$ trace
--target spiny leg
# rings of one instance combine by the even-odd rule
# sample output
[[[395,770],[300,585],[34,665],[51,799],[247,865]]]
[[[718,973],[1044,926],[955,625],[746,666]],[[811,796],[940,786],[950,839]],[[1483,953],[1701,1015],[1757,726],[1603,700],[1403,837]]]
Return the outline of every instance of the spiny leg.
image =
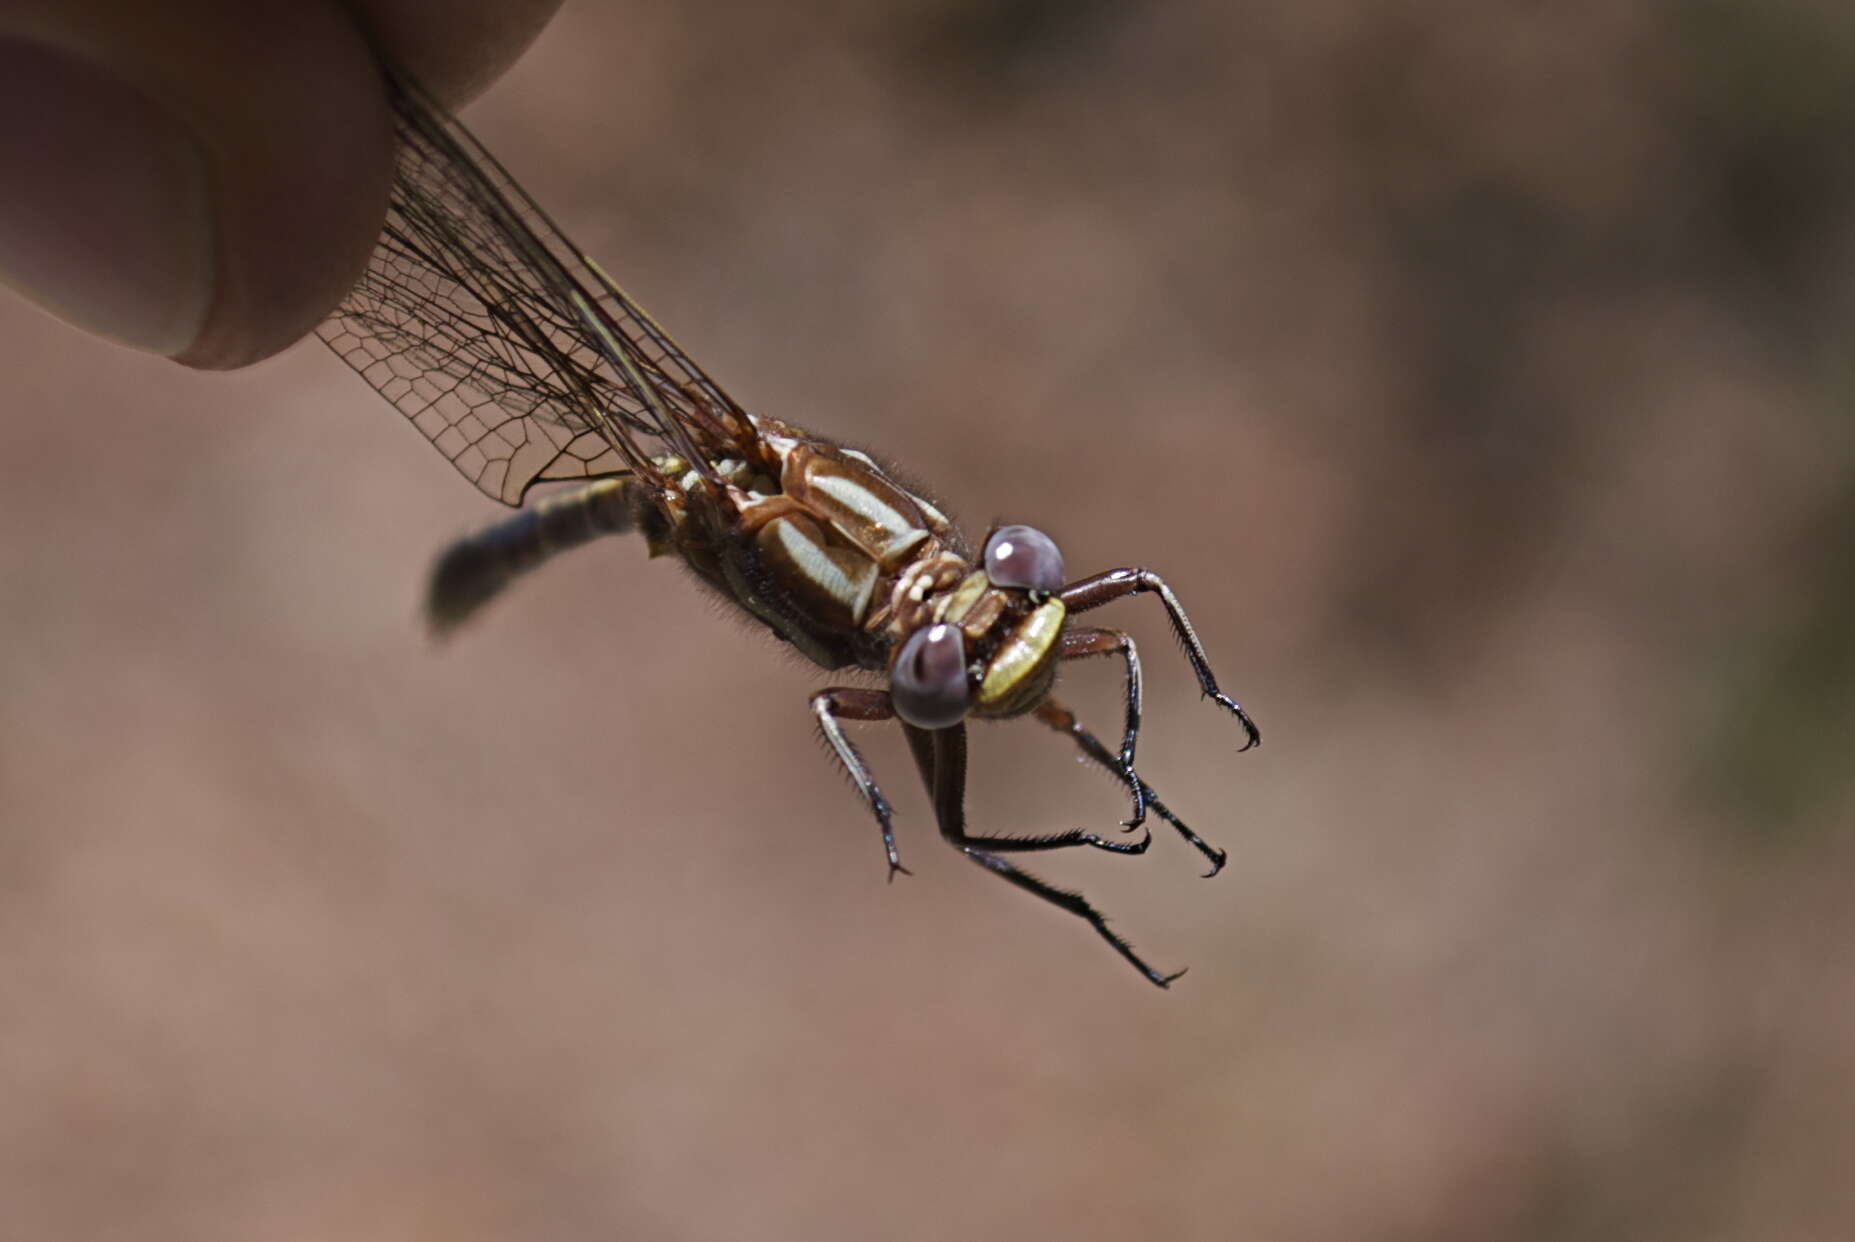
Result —
[[[874,690],[833,687],[815,694],[810,701],[810,708],[818,722],[821,731],[878,821],[889,869],[888,878],[892,882],[895,873],[913,874],[901,864],[893,833],[891,808],[860,753],[841,727],[841,721],[877,722],[893,718],[894,712],[888,692]]]
[[[932,798],[942,837],[979,865],[1012,884],[1088,922],[1113,949],[1152,983],[1164,989],[1185,971],[1162,975],[1138,956],[1127,941],[1109,928],[1105,918],[1081,894],[1061,889],[1026,872],[984,847],[987,841],[1011,843],[1012,839],[970,837],[965,831],[964,804],[966,745],[964,724],[930,732],[904,722],[903,727],[918,768]],[[994,843],[993,851],[1004,848]]]
[[[842,727],[843,721],[878,722],[896,717],[890,694],[883,691],[835,687],[814,694],[809,705],[822,733],[878,821],[891,878],[898,872],[912,874],[900,862],[892,825],[892,809],[861,754]],[[985,838],[977,843],[999,850],[1038,851],[1085,845],[1120,854],[1143,854],[1152,842],[1150,832],[1135,842],[1110,841],[1079,829],[1069,832],[1029,838]]]
[[[1042,852],[1078,846],[1087,846],[1118,854],[1137,855],[1145,853],[1151,843],[1151,831],[1143,833],[1140,840],[1128,842],[1110,840],[1082,829],[1039,836],[974,836],[965,834],[963,809],[965,737],[963,724],[940,730],[924,730],[902,721],[924,786],[935,800],[937,816],[945,836],[948,821],[940,802],[941,795],[934,755],[918,738],[935,738],[957,732],[960,763],[958,783],[953,792],[953,812],[960,825],[960,845],[1003,853]]]
[[[1053,729],[1070,737],[1085,757],[1125,784],[1140,779],[1123,770],[1117,760],[1097,738],[1081,724],[1072,712],[1053,700],[1047,699],[1033,712],[1038,719]],[[1145,804],[1207,858],[1212,866],[1204,878],[1215,876],[1226,864],[1227,852],[1207,842],[1174,814],[1150,787],[1140,781],[1140,790]]]
[[[1238,702],[1221,691],[1211,670],[1208,657],[1181,605],[1171,590],[1158,575],[1145,568],[1122,568],[1091,576],[1065,587],[1059,594],[1070,613],[1081,613],[1133,594],[1148,592],[1156,593],[1167,611],[1170,622],[1204,694],[1235,716],[1246,732],[1244,751],[1261,743],[1261,732]]]
[[[1142,689],[1140,666],[1136,645],[1130,636],[1119,630],[1092,627],[1066,631],[1061,639],[1060,658],[1064,660],[1081,659],[1096,655],[1121,654],[1125,665],[1125,718],[1123,738],[1118,759],[1119,773],[1132,796],[1134,814],[1122,825],[1129,830],[1141,826],[1145,820],[1148,788],[1139,778],[1134,768],[1135,749],[1141,721]]]

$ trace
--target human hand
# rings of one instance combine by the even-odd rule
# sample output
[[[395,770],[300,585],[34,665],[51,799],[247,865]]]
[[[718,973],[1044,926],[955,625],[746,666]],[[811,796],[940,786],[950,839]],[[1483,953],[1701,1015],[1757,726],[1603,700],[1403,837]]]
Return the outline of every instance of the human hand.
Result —
[[[382,227],[392,168],[392,119],[373,49],[391,56],[442,99],[454,104],[507,68],[559,5],[557,0],[83,0],[6,0],[0,20],[0,281],[84,330],[200,368],[239,367],[278,351],[312,329],[357,279]]]

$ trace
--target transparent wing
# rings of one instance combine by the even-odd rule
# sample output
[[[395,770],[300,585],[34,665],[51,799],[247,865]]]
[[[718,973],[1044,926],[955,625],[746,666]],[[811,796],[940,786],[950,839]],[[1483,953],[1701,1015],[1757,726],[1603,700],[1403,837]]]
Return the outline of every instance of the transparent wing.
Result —
[[[710,452],[745,429],[738,406],[626,295],[569,242],[469,132],[402,74],[389,70],[399,149],[386,226],[362,278],[317,335],[396,407],[479,489],[503,503],[518,506],[533,483],[634,473],[655,479],[650,455],[669,450],[709,474]]]

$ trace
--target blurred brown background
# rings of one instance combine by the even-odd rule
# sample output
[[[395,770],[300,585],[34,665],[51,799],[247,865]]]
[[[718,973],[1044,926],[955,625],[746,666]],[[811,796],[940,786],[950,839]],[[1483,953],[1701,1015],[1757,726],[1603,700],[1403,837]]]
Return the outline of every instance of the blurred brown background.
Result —
[[[811,733],[803,701],[825,677],[782,656],[629,541],[592,548],[543,574],[443,651],[423,642],[414,608],[429,554],[492,509],[319,344],[237,376],[198,375],[86,340],[10,299],[0,303],[7,413],[0,420],[0,1237],[219,1240],[605,1238],[1820,1239],[1851,1237],[1855,749],[1855,146],[1855,22],[1829,2],[1338,5],[937,0],[720,6],[577,2],[467,118],[540,199],[750,406],[881,448],[931,483],[974,531],[1001,517],[1051,530],[1076,571],[1148,563],[1170,578],[1268,743],[1238,760],[1235,728],[1200,701],[1149,600],[1116,609],[1150,653],[1142,773],[1233,860],[1215,881],[1168,835],[1145,858],[1051,857],[1038,869],[1088,892],[1159,966],[1193,968],[1170,995],[1145,986],[1081,926],[983,875],[940,844],[897,737],[865,729],[916,876],[887,887],[874,830]],[[1123,801],[1032,723],[977,736],[974,823],[1005,832],[1112,823]],[[1116,684],[1105,664],[1073,675],[1068,696],[1111,725]]]

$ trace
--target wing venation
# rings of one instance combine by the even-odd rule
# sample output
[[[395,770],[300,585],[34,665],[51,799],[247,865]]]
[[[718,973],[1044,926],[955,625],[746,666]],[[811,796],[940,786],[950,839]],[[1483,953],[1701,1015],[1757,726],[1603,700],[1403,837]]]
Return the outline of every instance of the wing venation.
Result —
[[[650,457],[670,449],[707,471],[709,444],[742,426],[738,407],[657,324],[567,239],[463,126],[400,72],[388,71],[399,144],[386,226],[362,278],[317,335],[397,409],[476,487],[504,504],[517,505],[536,482],[589,479],[629,473],[656,478]]]

